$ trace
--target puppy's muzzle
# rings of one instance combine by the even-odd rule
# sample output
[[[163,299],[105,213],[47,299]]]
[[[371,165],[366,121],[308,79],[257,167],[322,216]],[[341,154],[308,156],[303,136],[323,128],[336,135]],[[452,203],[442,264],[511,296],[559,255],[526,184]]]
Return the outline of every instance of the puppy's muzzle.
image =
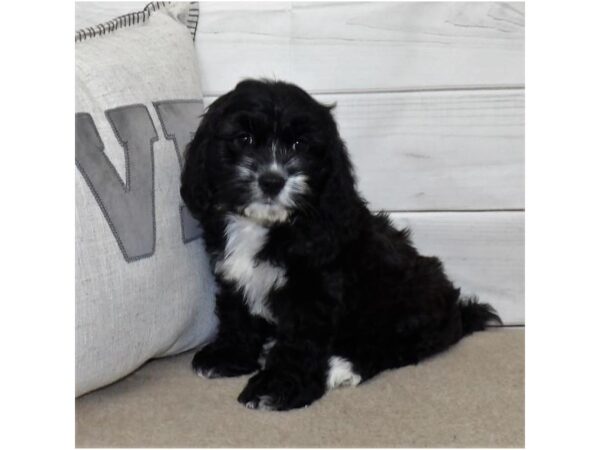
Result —
[[[286,182],[286,179],[281,175],[277,173],[273,172],[266,172],[259,176],[258,183],[261,189],[264,194],[270,197],[274,197],[279,194]]]

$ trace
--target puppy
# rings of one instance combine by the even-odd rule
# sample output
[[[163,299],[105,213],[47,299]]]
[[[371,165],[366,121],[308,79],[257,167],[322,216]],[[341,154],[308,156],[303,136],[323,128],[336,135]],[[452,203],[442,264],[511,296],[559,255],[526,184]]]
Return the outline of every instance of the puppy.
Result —
[[[444,350],[471,332],[484,329],[487,323],[501,321],[491,306],[460,298],[460,291],[448,280],[438,259],[419,255],[411,243],[408,230],[395,230],[386,214],[372,214],[357,191],[350,159],[329,108],[319,103],[299,87],[281,81],[245,80],[210,105],[186,153],[180,194],[188,208],[203,226],[205,242],[219,287],[216,309],[221,324],[215,340],[196,353],[192,366],[199,375],[210,378],[235,376],[254,373],[237,399],[248,408],[286,410],[307,406],[337,386],[357,386],[382,371],[420,362],[423,358]]]

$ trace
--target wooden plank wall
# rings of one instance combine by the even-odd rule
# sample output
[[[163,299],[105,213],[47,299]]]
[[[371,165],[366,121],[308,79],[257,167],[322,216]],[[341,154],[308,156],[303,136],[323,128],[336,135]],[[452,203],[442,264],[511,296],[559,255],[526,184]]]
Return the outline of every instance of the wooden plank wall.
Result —
[[[404,2],[202,2],[196,41],[204,93],[208,103],[246,77],[273,77],[298,83],[324,103],[337,103],[336,118],[354,160],[361,190],[374,210],[388,210],[398,226],[411,226],[416,245],[426,254],[440,255],[450,276],[468,294],[476,294],[496,307],[507,324],[524,324],[524,3]],[[76,4],[76,25],[87,26],[137,8],[140,3],[123,2],[106,4]]]

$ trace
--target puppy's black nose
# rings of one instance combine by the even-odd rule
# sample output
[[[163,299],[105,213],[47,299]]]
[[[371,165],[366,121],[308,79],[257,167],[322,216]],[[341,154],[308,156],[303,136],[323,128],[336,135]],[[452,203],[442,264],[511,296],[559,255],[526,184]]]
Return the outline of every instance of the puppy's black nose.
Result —
[[[260,187],[264,193],[270,196],[274,196],[279,193],[285,184],[286,181],[284,177],[274,172],[267,172],[259,176],[258,181]]]

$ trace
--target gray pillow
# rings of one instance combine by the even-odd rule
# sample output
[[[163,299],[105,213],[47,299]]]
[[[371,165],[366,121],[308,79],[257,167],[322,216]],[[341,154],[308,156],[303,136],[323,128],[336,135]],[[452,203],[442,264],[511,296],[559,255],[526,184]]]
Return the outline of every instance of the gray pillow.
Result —
[[[80,395],[121,378],[151,358],[175,354],[206,342],[215,331],[214,298],[215,287],[206,256],[199,226],[182,204],[179,195],[179,180],[183,151],[198,125],[203,108],[198,65],[193,39],[197,17],[197,3],[159,3],[150,4],[146,9],[76,33],[76,360],[76,394]]]

